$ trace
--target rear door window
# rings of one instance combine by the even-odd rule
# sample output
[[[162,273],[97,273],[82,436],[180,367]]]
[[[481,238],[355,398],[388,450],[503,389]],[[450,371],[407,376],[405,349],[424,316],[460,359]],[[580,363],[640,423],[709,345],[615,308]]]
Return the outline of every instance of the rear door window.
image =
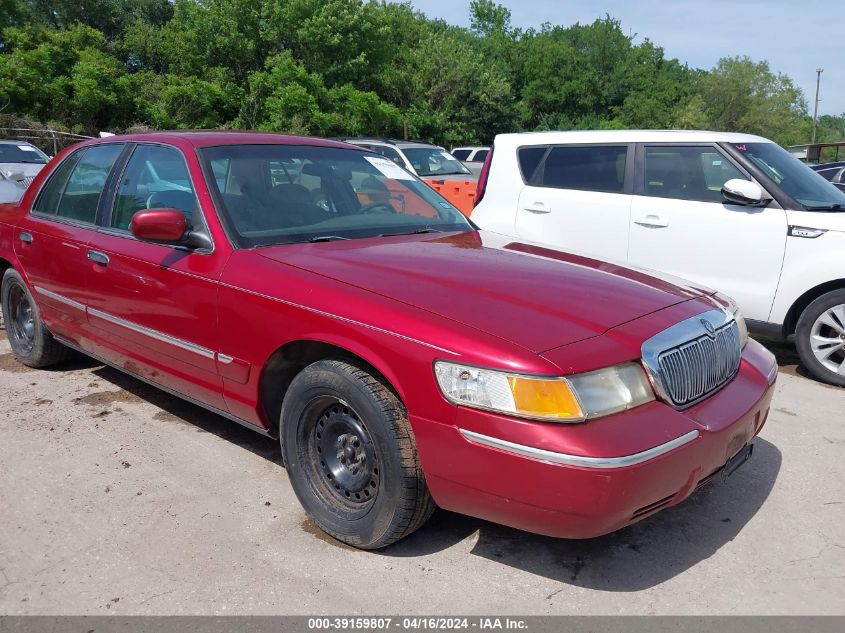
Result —
[[[124,144],[108,144],[90,147],[86,149],[74,167],[62,194],[57,207],[56,216],[70,220],[91,224],[95,223],[99,200],[112,167],[124,148]]]
[[[489,154],[489,150],[483,149],[485,150],[478,150],[473,157],[471,162],[484,162]]]
[[[553,147],[548,153],[540,169],[534,178],[539,186],[564,189],[572,189],[616,193],[622,193],[624,188],[627,154],[628,150],[627,145],[609,146],[563,146]]]
[[[33,211],[40,214],[52,215],[56,214],[61,197],[69,178],[71,172],[84,152],[84,150],[76,152],[64,159],[49,177],[47,183],[41,191],[33,207]]]
[[[544,156],[548,150],[548,146],[537,146],[533,147],[527,147],[519,148],[517,153],[519,165],[523,177],[523,181],[527,184],[535,185],[538,184],[534,176]]]

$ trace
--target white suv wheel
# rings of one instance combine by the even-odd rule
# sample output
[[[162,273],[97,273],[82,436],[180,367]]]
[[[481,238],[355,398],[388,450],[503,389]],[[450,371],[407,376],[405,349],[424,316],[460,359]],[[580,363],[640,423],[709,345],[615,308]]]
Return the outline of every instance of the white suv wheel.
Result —
[[[810,343],[814,355],[820,363],[830,371],[845,376],[845,303],[828,309],[819,316],[814,323],[811,330]]]
[[[798,322],[795,332],[795,343],[804,366],[816,377],[825,382],[845,387],[845,289],[838,289],[827,293],[811,302],[804,310]]]

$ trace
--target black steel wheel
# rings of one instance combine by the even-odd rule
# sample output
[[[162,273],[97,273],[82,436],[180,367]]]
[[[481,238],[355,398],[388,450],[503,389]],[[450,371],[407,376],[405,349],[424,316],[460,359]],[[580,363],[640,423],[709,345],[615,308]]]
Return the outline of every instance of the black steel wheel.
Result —
[[[404,407],[390,389],[362,367],[344,360],[323,360],[306,367],[292,382],[285,396],[280,419],[280,440],[289,478],[296,494],[306,511],[320,528],[337,539],[363,549],[376,549],[388,545],[418,529],[429,517],[434,508],[418,459],[413,437]]]
[[[300,439],[307,444],[308,457],[306,464],[314,481],[320,483],[321,494],[331,497],[327,501],[342,505],[351,511],[364,510],[374,501],[378,493],[379,475],[378,459],[372,439],[358,414],[344,401],[332,397],[316,398],[307,409],[305,422],[302,426],[303,435]]]
[[[8,336],[16,343],[16,347],[26,354],[31,353],[35,343],[35,324],[33,307],[25,288],[18,284],[14,284],[9,290],[9,318],[4,320],[7,325]]]
[[[37,368],[49,366],[65,359],[69,353],[69,349],[57,342],[43,324],[36,304],[27,286],[18,272],[11,268],[4,272],[1,289],[3,318],[11,348],[17,360],[25,365]]]

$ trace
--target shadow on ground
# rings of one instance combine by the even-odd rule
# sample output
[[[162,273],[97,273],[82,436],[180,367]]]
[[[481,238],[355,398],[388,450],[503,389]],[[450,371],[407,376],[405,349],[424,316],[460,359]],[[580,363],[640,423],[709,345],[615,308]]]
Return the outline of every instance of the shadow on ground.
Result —
[[[235,422],[159,389],[109,366],[103,366],[98,362],[79,355],[79,359],[60,365],[64,369],[81,368],[85,366],[98,367],[91,374],[116,387],[126,391],[139,399],[150,403],[161,409],[155,416],[159,420],[191,425],[200,431],[214,434],[274,463],[281,465],[282,461],[278,440],[264,436]],[[75,363],[88,363],[84,365],[74,367]]]
[[[615,533],[599,538],[579,541],[556,539],[535,535],[473,518],[438,510],[429,522],[416,533],[377,554],[387,557],[420,557],[443,551],[471,537],[477,538],[471,554],[511,567],[570,585],[616,592],[638,591],[663,583],[707,559],[732,540],[755,515],[769,496],[781,466],[781,453],[773,444],[757,437],[753,458],[724,483],[715,483],[698,491],[682,503]],[[91,373],[105,382],[161,409],[156,415],[157,419],[191,426],[236,444],[276,464],[282,464],[277,442],[111,368],[80,356],[59,367],[66,370],[96,367]],[[319,539],[335,543],[329,536]],[[127,395],[118,396],[125,402]]]
[[[819,380],[809,372],[802,363],[795,347],[794,343],[782,339],[772,338],[762,335],[756,334],[752,337],[774,354],[781,373],[791,374],[797,376],[807,379],[827,388],[841,390],[841,387],[834,386]]]
[[[432,520],[418,532],[382,552],[386,556],[409,557],[420,556],[443,550],[477,533],[477,541],[470,553],[517,569],[571,585],[614,592],[638,591],[663,583],[708,558],[736,537],[745,524],[751,520],[769,496],[781,466],[781,452],[772,444],[757,437],[753,458],[724,483],[715,483],[698,491],[685,501],[627,528],[603,537],[583,541],[555,539],[527,533],[476,519],[438,510]]]

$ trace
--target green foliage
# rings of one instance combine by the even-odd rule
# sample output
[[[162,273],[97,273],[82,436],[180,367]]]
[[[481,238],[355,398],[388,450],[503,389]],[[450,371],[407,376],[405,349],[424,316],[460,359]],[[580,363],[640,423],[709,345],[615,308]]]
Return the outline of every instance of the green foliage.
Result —
[[[510,26],[511,14],[510,10],[489,0],[471,0],[470,5],[471,29],[476,35],[486,36],[498,33],[506,33],[510,31]]]
[[[412,136],[447,144],[490,142],[498,132],[541,129],[702,128],[754,132],[787,144],[808,141],[811,127],[804,96],[788,77],[772,73],[767,64],[739,57],[722,59],[712,71],[696,70],[667,57],[659,46],[626,33],[619,22],[608,16],[590,23],[523,31],[512,27],[510,10],[492,0],[471,0],[468,30],[427,18],[409,4],[376,0],[0,0],[0,111],[87,132],[136,128],[248,128],[318,135],[373,134],[397,136],[407,120]],[[818,140],[845,139],[845,115],[819,118]]]
[[[723,58],[716,67],[702,79],[702,95],[712,128],[719,130],[740,130],[769,137],[778,142],[785,144],[801,142],[801,123],[807,112],[806,102],[802,93],[786,75],[771,73],[767,62],[755,62],[746,57]]]

